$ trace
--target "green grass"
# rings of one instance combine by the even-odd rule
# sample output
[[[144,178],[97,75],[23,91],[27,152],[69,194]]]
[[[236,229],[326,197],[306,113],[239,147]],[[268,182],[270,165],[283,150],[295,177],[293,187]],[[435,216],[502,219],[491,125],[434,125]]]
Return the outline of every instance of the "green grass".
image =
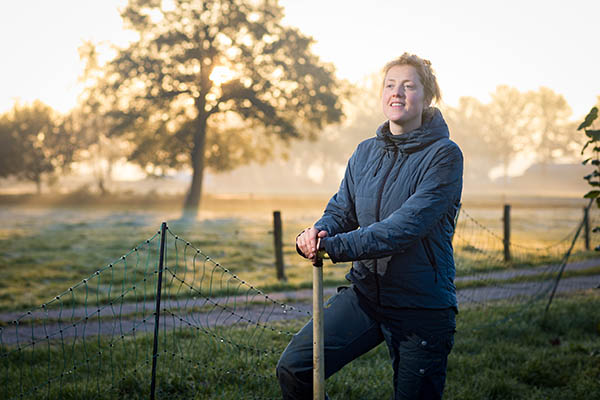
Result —
[[[179,241],[176,253],[172,241],[166,258],[169,271],[195,288],[191,290],[168,275],[163,285],[168,299],[196,296],[244,295],[250,291],[242,280],[267,292],[308,288],[312,286],[312,268],[295,253],[294,240],[298,232],[313,222],[321,212],[324,201],[250,199],[214,200],[205,201],[199,221],[191,223],[178,222],[179,202],[172,207],[147,208],[145,201],[137,208],[109,207],[101,208],[83,207],[70,209],[10,206],[0,209],[3,225],[0,229],[0,308],[1,312],[34,309],[45,303],[48,310],[63,312],[59,317],[43,318],[43,322],[68,321],[72,305],[88,306],[91,312],[110,301],[141,302],[152,298],[156,281],[156,239],[144,249],[144,240],[153,236],[165,219],[173,233],[190,242],[190,247]],[[462,309],[458,319],[458,332],[448,371],[447,399],[575,399],[600,398],[600,357],[598,308],[600,300],[597,290],[556,299],[546,320],[542,320],[544,301],[527,305],[504,302]],[[297,331],[302,321],[272,324],[276,331],[245,328],[227,328],[202,332],[196,330],[162,333],[158,373],[160,398],[236,399],[241,398],[280,398],[272,369],[290,337],[277,331]],[[0,359],[0,398],[15,396],[22,387],[29,398],[148,398],[152,343],[146,334],[134,337],[89,337],[68,346],[40,344]],[[460,221],[455,246],[458,276],[544,265],[557,262],[571,242],[565,236],[575,228],[582,210],[578,208],[514,210],[512,263],[505,263],[498,235],[501,231],[500,209],[468,209],[488,231],[465,219]],[[328,392],[338,399],[379,399],[391,396],[391,372],[386,347],[379,346],[327,381]],[[277,281],[274,264],[271,210],[281,209],[284,223],[284,254],[287,282]],[[324,270],[326,287],[343,283],[349,264],[329,265]],[[486,285],[549,279],[547,273],[501,281],[485,281]],[[583,251],[580,238],[571,260],[594,257],[596,253]],[[599,274],[598,266],[582,271],[566,271],[564,277]],[[459,288],[481,286],[481,281],[458,283]],[[21,318],[22,330],[40,321]],[[141,315],[137,312],[123,319],[134,319]],[[194,257],[196,247],[204,255]],[[129,251],[142,243],[138,251]]]
[[[103,209],[87,208],[62,209],[58,208],[27,208],[11,206],[0,212],[4,222],[0,232],[0,270],[3,278],[0,282],[0,311],[10,311],[36,308],[107,267],[111,263],[120,264],[119,258],[156,233],[162,220],[167,220],[171,230],[243,280],[270,292],[311,287],[311,266],[296,254],[294,242],[297,233],[316,219],[321,211],[315,201],[304,207],[290,201],[243,200],[212,201],[207,204],[199,221],[191,223],[178,222],[178,205],[170,209],[141,208],[136,210],[107,208]],[[580,209],[561,211],[561,216],[567,212],[567,222],[553,215],[550,210],[541,218],[539,209],[530,214],[536,221],[527,222],[527,214],[517,215],[515,225],[528,230],[513,232],[518,244],[513,249],[513,263],[505,263],[502,258],[501,244],[496,237],[465,219],[459,225],[460,239],[456,239],[457,276],[490,271],[541,265],[557,261],[566,249],[567,241],[546,251],[534,250],[539,246],[550,244],[563,237],[576,225]],[[109,290],[120,290],[125,279],[129,285],[150,277],[144,260],[135,261],[135,253],[128,260],[128,275],[116,268],[108,275],[104,272],[98,285],[88,285],[87,299],[106,301]],[[281,282],[276,279],[270,209],[282,209],[284,225],[284,259],[287,281]],[[349,263],[327,264],[324,273],[325,284],[334,286],[344,283]],[[499,225],[496,216],[485,210],[470,209],[471,213],[482,223],[497,231]],[[194,286],[200,285],[200,274],[192,280],[193,272],[205,267],[204,262],[192,266],[188,252],[188,264],[184,267],[187,281],[191,278]],[[582,251],[580,240],[572,259],[592,258],[596,253]],[[226,293],[228,289],[220,286],[201,287],[214,295]],[[86,304],[85,296],[81,294],[63,303]],[[170,251],[168,261],[172,266],[175,261],[175,253]]]
[[[475,307],[462,309],[457,319],[457,332],[449,363],[445,399],[534,399],[585,399],[600,398],[600,315],[596,312],[600,306],[600,293],[596,289],[556,298],[548,314],[544,316],[545,301],[526,306],[499,304],[493,306],[498,322],[489,323],[488,314]],[[302,324],[302,320],[271,324],[275,331],[244,327],[215,329],[205,332],[198,329],[184,329],[161,336],[157,373],[157,398],[229,399],[280,398],[274,370],[278,357],[290,338],[277,330],[296,331]],[[63,348],[58,344],[14,352],[7,358],[3,358],[0,370],[0,393],[4,399],[16,396],[23,390],[27,398],[98,399],[118,398],[148,399],[150,383],[152,340],[147,334],[133,338],[88,338],[86,342]],[[350,364],[326,382],[327,390],[333,399],[381,399],[390,397],[392,373],[386,347],[382,345]]]
[[[459,289],[476,288],[489,286],[506,285],[513,283],[536,282],[547,280],[554,280],[558,274],[557,269],[552,272],[539,271],[539,273],[534,275],[518,276],[506,279],[492,279],[488,278],[479,280],[463,281],[456,282],[456,288]],[[560,278],[562,279],[573,277],[600,275],[600,265],[581,270],[565,270]]]
[[[460,316],[456,344],[451,357],[448,372],[447,398],[466,399],[579,399],[598,398],[600,394],[600,315],[596,312],[600,302],[600,293],[591,290],[580,294],[555,299],[545,319],[543,314],[544,301],[501,323],[488,325],[478,329],[473,329],[484,323],[480,314],[464,309]],[[502,307],[504,314],[509,314],[520,306]]]
[[[106,210],[86,211],[50,210],[46,212],[16,209],[16,214],[7,213],[6,223],[0,234],[0,269],[3,278],[0,284],[0,310],[24,310],[37,307],[112,263],[118,264],[120,257],[156,233],[163,219],[159,211],[123,213]],[[307,224],[293,220],[286,221],[284,228],[284,257],[287,281],[282,283],[276,279],[271,222],[267,219],[254,219],[237,217],[208,219],[186,224],[174,220],[169,222],[170,229],[217,262],[244,279],[268,290],[279,290],[309,287],[312,280],[310,265],[298,256],[293,245],[295,236]],[[339,264],[326,269],[324,278],[328,281],[342,282],[349,264]],[[113,286],[124,276],[115,271]],[[136,271],[138,280],[143,278],[143,271]],[[171,264],[175,261],[173,252],[168,259]]]

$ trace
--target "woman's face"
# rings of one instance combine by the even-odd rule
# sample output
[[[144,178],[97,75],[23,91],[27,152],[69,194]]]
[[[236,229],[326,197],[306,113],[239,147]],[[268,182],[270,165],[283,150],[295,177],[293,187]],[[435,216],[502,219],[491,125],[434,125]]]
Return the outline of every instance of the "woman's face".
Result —
[[[413,130],[421,126],[423,109],[426,108],[425,99],[424,87],[416,70],[412,65],[396,65],[389,69],[384,80],[384,85],[382,93],[382,107],[384,115],[390,120],[390,131],[394,134],[402,134]]]

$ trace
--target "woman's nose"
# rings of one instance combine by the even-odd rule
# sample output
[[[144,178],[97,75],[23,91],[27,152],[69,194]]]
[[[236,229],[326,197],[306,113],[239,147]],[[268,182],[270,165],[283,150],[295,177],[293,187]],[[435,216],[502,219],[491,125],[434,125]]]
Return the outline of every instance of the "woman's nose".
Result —
[[[393,95],[399,97],[403,97],[405,93],[404,94],[404,89],[401,87],[399,87],[395,89]]]

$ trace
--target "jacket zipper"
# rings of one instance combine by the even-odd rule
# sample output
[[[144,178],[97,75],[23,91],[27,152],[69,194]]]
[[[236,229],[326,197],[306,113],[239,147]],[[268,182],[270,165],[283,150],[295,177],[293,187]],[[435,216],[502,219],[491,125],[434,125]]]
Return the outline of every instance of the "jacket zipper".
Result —
[[[385,185],[389,176],[395,165],[397,160],[398,154],[397,149],[394,153],[394,160],[391,164],[390,168],[386,172],[383,178],[381,186],[379,187],[376,206],[376,222],[380,222],[380,208]],[[377,302],[378,306],[381,306],[380,295],[380,286],[379,281],[377,264],[377,260],[375,260],[375,267],[374,265],[375,277],[376,288]],[[403,162],[404,160],[404,152],[403,154]]]

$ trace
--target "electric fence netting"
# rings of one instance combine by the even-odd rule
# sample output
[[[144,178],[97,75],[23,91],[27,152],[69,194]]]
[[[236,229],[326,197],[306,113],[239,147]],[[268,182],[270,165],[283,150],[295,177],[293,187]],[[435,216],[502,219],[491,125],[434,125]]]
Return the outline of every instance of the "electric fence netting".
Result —
[[[216,396],[223,398],[263,398],[264,392],[272,392],[273,375],[260,375],[261,364],[268,362],[264,369],[271,372],[281,350],[270,345],[273,335],[293,335],[275,321],[288,318],[310,317],[309,307],[281,303],[242,279],[166,228],[164,235],[159,232],[119,259],[79,282],[37,309],[15,317],[12,321],[5,321],[0,331],[0,393],[2,398],[149,398],[152,385],[150,371],[154,362],[157,370],[156,396],[160,398],[187,397],[191,394],[201,398]],[[164,239],[163,265],[161,269],[161,239]],[[156,308],[158,292],[161,296],[160,308]],[[157,343],[158,352],[153,352],[153,340]],[[157,310],[161,313],[157,326]],[[251,382],[263,382],[254,387]]]
[[[294,300],[294,293],[268,294],[243,278],[238,269],[230,270],[164,225],[162,229],[114,262],[96,271],[39,307],[27,312],[4,313],[0,322],[0,396],[5,399],[146,398],[190,398],[255,399],[280,398],[274,369],[278,358],[294,330],[310,318],[310,301]],[[495,316],[495,304],[514,304],[515,316],[532,302],[548,298],[568,256],[574,261],[563,278],[576,281],[597,264],[583,248],[579,224],[561,240],[538,247],[525,247],[512,242],[510,260],[505,259],[503,238],[462,209],[458,220],[454,241],[457,270],[456,282],[460,307],[478,307],[489,316],[488,323],[507,323],[506,317]]]
[[[455,255],[457,296],[461,307],[476,307],[486,314],[486,319],[489,324],[506,323],[506,315],[496,316],[497,304],[513,305],[515,312],[508,317],[515,317],[538,301],[545,301],[557,287],[557,278],[564,277],[561,289],[568,290],[586,289],[595,287],[588,277],[592,273],[600,274],[600,262],[585,248],[584,233],[586,218],[580,220],[568,233],[558,240],[528,240],[524,246],[513,240],[509,241],[477,220],[465,210],[461,210],[453,241]],[[590,204],[586,209],[588,214],[587,225],[596,226],[598,222],[598,214],[591,212]],[[562,276],[563,270],[568,262],[569,266],[567,274]],[[507,256],[507,245],[510,250]]]

